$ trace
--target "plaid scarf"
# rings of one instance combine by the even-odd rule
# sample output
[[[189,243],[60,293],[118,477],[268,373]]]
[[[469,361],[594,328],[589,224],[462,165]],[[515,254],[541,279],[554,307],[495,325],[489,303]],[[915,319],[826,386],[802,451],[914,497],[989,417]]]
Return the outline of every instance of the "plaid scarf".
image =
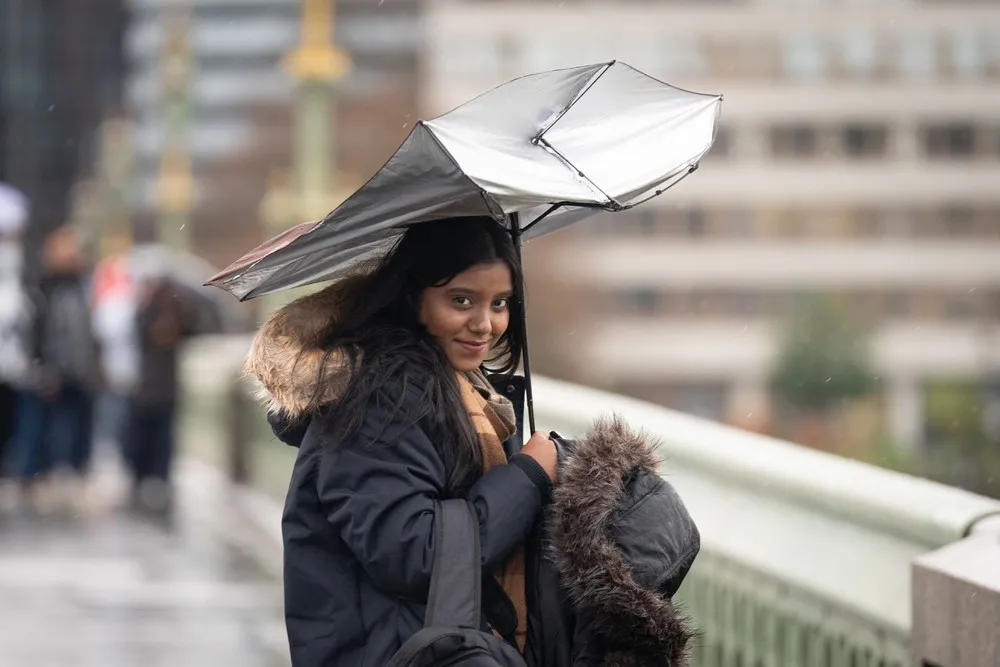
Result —
[[[463,402],[479,438],[482,452],[484,473],[496,466],[507,464],[507,458],[502,444],[515,432],[515,416],[513,405],[504,397],[495,393],[481,371],[467,374],[458,374],[459,385]],[[525,644],[527,619],[525,584],[524,548],[519,546],[509,557],[505,565],[493,574],[513,604],[517,614],[517,627],[515,638],[522,652]]]

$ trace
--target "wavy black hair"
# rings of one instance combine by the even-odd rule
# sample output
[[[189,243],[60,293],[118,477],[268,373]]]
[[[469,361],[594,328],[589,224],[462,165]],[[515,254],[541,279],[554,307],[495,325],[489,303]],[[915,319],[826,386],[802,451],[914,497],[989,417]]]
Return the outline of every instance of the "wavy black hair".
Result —
[[[510,271],[515,297],[511,301],[509,326],[494,348],[494,353],[483,370],[510,377],[518,368],[525,343],[524,334],[523,274],[511,236],[505,228],[489,217],[460,217],[415,224],[409,227],[392,249],[374,270],[358,279],[358,284],[322,335],[322,346],[328,356],[336,351],[346,353],[353,374],[334,405],[312,407],[325,413],[330,441],[335,447],[358,432],[367,409],[383,409],[382,402],[391,402],[389,422],[402,430],[429,416],[450,444],[438,443],[454,489],[465,486],[483,466],[479,442],[461,400],[456,376],[441,347],[419,321],[421,296],[426,288],[443,285],[475,265],[502,262]],[[322,374],[316,386],[324,384]]]

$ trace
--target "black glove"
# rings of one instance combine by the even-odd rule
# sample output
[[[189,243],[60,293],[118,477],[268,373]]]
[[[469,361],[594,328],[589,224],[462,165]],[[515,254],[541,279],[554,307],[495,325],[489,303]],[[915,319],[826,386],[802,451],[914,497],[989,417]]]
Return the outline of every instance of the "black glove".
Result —
[[[563,468],[566,461],[574,452],[578,444],[578,440],[565,438],[555,431],[550,431],[549,437],[556,447],[557,453],[557,482],[558,480],[558,474]]]

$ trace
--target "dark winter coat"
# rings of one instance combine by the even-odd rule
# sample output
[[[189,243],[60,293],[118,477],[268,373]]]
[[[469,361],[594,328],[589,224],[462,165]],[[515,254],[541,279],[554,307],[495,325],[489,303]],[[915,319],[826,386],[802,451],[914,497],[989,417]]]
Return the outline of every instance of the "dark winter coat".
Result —
[[[32,291],[32,319],[29,331],[31,367],[28,379],[29,385],[44,391],[66,387],[94,394],[100,387],[99,346],[92,330],[86,284],[83,277],[75,274],[53,274],[44,276],[36,290]]]
[[[248,369],[264,384],[272,403],[272,426],[282,440],[299,447],[283,514],[286,622],[294,667],[381,667],[407,638],[421,628],[434,553],[434,499],[446,497],[448,474],[437,448],[449,438],[427,419],[405,428],[389,422],[398,401],[413,398],[400,384],[389,383],[367,411],[358,436],[331,449],[324,435],[324,418],[301,419],[301,411],[316,390],[313,380],[318,357],[312,348],[322,322],[313,321],[336,310],[337,292],[327,290],[286,307],[260,331],[248,361]],[[677,495],[657,474],[652,444],[617,421],[604,421],[578,442],[562,442],[559,478],[550,500],[547,480],[535,461],[518,453],[522,439],[517,435],[505,444],[511,462],[482,475],[467,494],[480,517],[484,571],[499,565],[518,544],[525,544],[528,614],[526,661],[530,667],[667,666],[686,665],[692,630],[670,599],[691,566],[699,546],[698,532]],[[503,626],[503,606],[484,589],[484,623]],[[496,387],[522,407],[521,386],[515,379]],[[390,432],[371,447],[373,435]]]
[[[132,404],[141,409],[154,409],[171,410],[176,403],[179,395],[179,354],[181,346],[194,332],[194,310],[167,280],[156,280],[147,285],[148,293],[136,312],[136,326],[140,349],[138,382],[132,393]]]

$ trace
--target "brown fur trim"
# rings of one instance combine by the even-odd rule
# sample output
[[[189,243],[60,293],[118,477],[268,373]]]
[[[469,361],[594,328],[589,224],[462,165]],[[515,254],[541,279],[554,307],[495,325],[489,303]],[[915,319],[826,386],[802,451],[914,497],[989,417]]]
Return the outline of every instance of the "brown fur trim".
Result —
[[[690,643],[695,633],[687,620],[667,597],[637,585],[612,537],[609,525],[624,491],[623,481],[631,472],[657,473],[658,465],[654,441],[633,432],[619,417],[597,422],[566,460],[554,493],[549,529],[553,558],[574,608],[592,616],[595,632],[618,649],[605,657],[604,667],[678,667],[690,664]]]
[[[292,419],[301,416],[317,396],[324,403],[336,400],[350,376],[346,355],[341,351],[333,351],[328,356],[321,347],[323,332],[356,288],[359,277],[343,279],[322,290],[298,299],[275,312],[261,327],[254,339],[244,365],[244,373],[256,383],[259,397],[267,403],[270,410],[282,410]]]

